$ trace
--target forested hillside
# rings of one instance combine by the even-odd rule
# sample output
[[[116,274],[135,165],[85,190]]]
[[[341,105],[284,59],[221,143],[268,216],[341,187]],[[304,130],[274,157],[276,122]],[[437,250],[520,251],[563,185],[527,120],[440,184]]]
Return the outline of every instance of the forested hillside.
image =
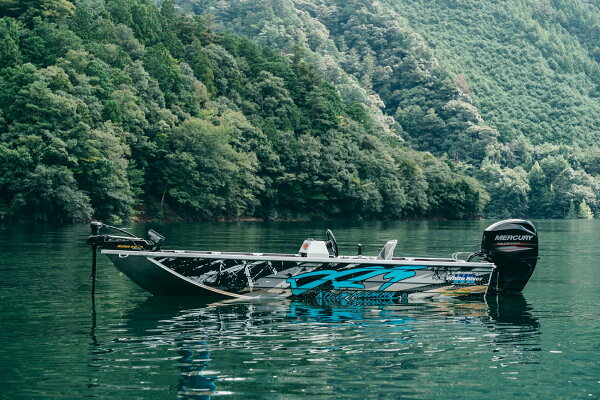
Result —
[[[482,8],[478,1],[461,1],[459,8],[450,1],[387,0],[388,4],[399,10],[415,30],[424,36],[436,49],[442,63],[455,73],[464,75],[469,83],[484,117],[510,139],[523,134],[534,144],[549,142],[560,144],[599,143],[600,136],[600,99],[598,89],[600,82],[600,66],[593,55],[600,37],[594,38],[593,29],[600,29],[600,9],[596,6],[578,1],[512,1],[508,8],[506,3],[491,3]]]
[[[491,199],[484,212],[485,216],[588,217],[599,214],[600,106],[598,85],[600,81],[600,11],[598,6],[580,1],[516,0],[484,3],[472,0],[388,0],[376,2],[364,0],[280,0],[248,0],[240,2],[209,0],[178,0],[181,7],[194,13],[214,15],[220,29],[239,33],[285,53],[295,46],[305,48],[310,59],[335,86],[360,87],[378,104],[394,130],[413,148],[448,157],[457,168],[484,183]]]
[[[444,0],[276,0],[186,0],[153,2],[149,0],[2,0],[0,4],[0,218],[43,221],[120,220],[127,218],[185,220],[226,219],[366,218],[589,217],[600,215],[600,46],[600,8],[580,1],[512,0],[503,3]]]
[[[419,37],[408,43],[413,61],[402,77],[386,83],[393,74],[378,78],[360,72],[362,61],[357,54],[355,74],[348,74],[332,57],[331,70],[340,75],[333,81],[324,65],[302,41],[293,41],[283,50],[214,29],[220,18],[193,16],[179,12],[169,0],[159,7],[146,0],[4,0],[0,6],[0,217],[42,221],[76,221],[94,218],[116,221],[131,217],[190,220],[248,218],[395,218],[418,217],[468,218],[480,215],[488,199],[486,191],[456,160],[436,157],[407,146],[402,137],[417,144],[412,147],[426,150],[425,138],[410,139],[395,120],[390,107],[414,104],[410,90],[439,93],[442,100],[422,99],[431,109],[443,109],[450,141],[469,132],[490,131],[448,75],[438,68]],[[387,95],[394,106],[380,101]],[[376,59],[372,67],[381,69]],[[404,82],[414,75],[414,83]],[[375,94],[370,85],[383,93]]]

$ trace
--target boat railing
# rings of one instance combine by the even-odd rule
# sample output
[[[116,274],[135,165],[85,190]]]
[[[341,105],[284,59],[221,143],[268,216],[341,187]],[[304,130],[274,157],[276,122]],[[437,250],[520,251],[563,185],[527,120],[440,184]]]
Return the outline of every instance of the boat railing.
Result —
[[[467,260],[465,259],[459,258],[461,257],[465,257],[465,258],[469,257],[472,253],[473,252],[456,252],[452,254],[452,259],[453,259],[458,262],[467,262]]]

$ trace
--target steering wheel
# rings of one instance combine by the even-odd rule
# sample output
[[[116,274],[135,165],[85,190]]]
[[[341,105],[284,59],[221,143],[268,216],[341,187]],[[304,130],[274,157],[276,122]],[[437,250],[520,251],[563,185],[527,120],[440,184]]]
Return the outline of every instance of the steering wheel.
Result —
[[[327,229],[326,232],[327,241],[326,243],[327,247],[332,249],[334,257],[337,257],[339,253],[338,248],[337,242],[333,233],[330,229]]]

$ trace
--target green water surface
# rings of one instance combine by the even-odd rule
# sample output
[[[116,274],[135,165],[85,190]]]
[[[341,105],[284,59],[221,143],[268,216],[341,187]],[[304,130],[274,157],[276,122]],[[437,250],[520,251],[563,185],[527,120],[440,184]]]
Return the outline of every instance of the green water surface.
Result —
[[[495,399],[518,398],[557,399],[597,398],[600,394],[600,221],[534,221],[539,229],[542,259],[523,295],[475,301],[435,301],[417,305],[315,304],[290,301],[211,303],[198,298],[182,299],[151,297],[118,272],[104,256],[100,256],[95,298],[91,296],[90,251],[85,244],[88,226],[22,226],[0,225],[0,399],[48,398],[165,399],[291,399],[307,398],[338,399]],[[355,254],[358,241],[365,245],[366,253],[376,255],[387,239],[399,239],[395,255],[448,256],[455,251],[477,251],[483,229],[493,221],[450,222],[422,221],[414,222],[313,223],[224,223],[157,225],[131,225],[132,232],[142,235],[150,226],[167,236],[167,248],[210,250],[278,251],[296,252],[305,237],[323,238],[325,228],[333,228],[343,253]]]

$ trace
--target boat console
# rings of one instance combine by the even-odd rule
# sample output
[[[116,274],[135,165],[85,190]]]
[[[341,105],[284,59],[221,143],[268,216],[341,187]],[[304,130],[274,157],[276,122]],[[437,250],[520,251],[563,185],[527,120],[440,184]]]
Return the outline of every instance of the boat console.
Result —
[[[321,241],[308,238],[303,243],[299,251],[299,255],[302,257],[311,258],[325,258],[329,257],[329,251],[327,246],[326,241]]]

